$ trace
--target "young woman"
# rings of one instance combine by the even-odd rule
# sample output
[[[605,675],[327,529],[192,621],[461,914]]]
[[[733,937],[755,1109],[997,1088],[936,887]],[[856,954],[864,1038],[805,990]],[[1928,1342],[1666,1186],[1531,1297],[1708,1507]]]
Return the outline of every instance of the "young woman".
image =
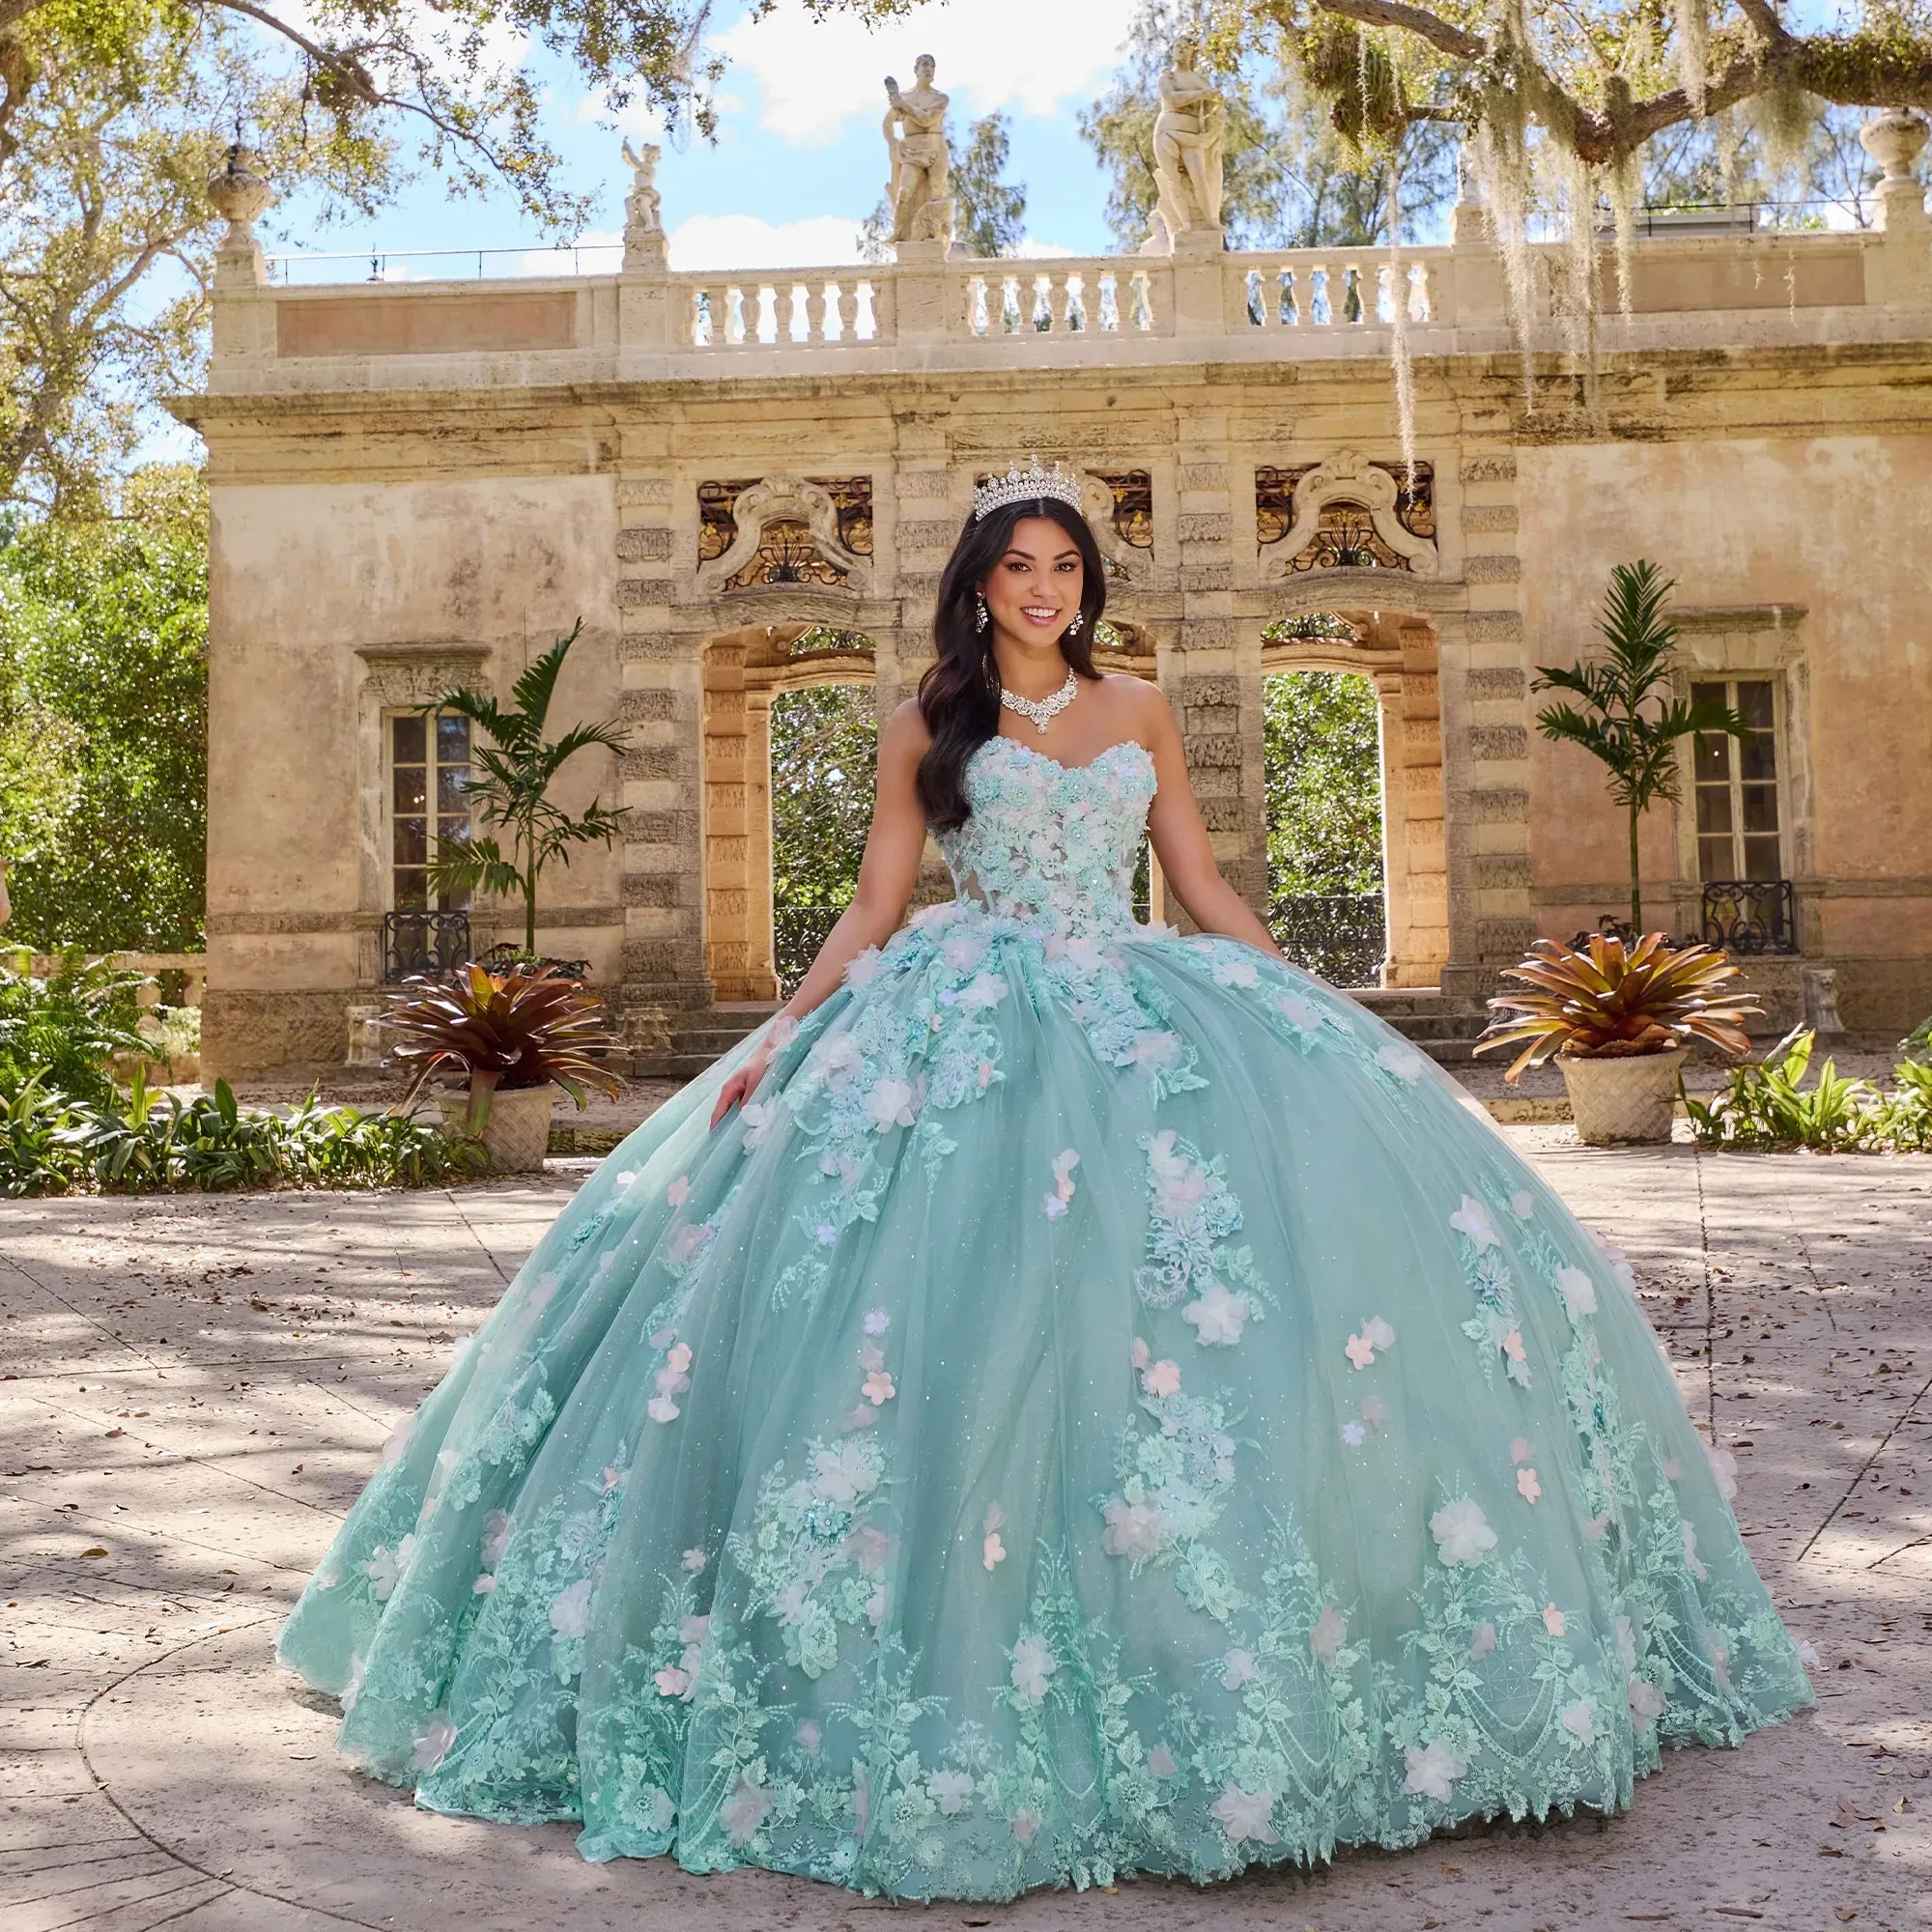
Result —
[[[519,1822],[581,1819],[585,1858],[669,1854],[696,1872],[754,1863],[896,1896],[987,1898],[1151,1871],[1205,1880],[1360,1842],[1404,1847],[1468,1817],[1622,1807],[1666,1744],[1729,1743],[1810,1701],[1807,1679],[1732,1522],[1728,1467],[1690,1424],[1618,1252],[1585,1231],[1421,1055],[1356,1005],[1287,964],[1216,868],[1165,700],[1091,662],[1105,579],[1071,479],[1033,467],[982,487],[939,590],[936,664],[882,736],[875,820],[854,903],[778,1018],[646,1122],[579,1193],[440,1386],[397,1435],[280,1636],[280,1660],[343,1700],[342,1747],[428,1808]],[[1134,922],[1129,881],[1147,835],[1199,937]],[[930,826],[958,894],[900,926]]]

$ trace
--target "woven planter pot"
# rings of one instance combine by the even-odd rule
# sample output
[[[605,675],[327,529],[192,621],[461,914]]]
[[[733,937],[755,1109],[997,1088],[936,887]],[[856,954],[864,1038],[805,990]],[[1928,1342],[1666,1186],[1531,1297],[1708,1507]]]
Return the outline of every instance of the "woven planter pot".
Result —
[[[1555,1057],[1564,1076],[1578,1138],[1589,1144],[1662,1143],[1670,1139],[1679,1070],[1688,1051],[1684,1047],[1662,1052],[1617,1057]]]
[[[481,1140],[492,1173],[530,1172],[543,1168],[557,1090],[547,1086],[496,1092]],[[467,1092],[438,1095],[445,1134],[456,1136],[463,1134],[470,1100]]]

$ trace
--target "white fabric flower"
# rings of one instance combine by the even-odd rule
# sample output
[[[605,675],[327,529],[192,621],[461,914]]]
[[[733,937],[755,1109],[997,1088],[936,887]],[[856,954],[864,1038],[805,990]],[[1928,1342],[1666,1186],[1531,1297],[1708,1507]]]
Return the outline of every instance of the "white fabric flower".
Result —
[[[1419,1078],[1425,1064],[1425,1056],[1412,1046],[1400,1042],[1390,1042],[1382,1047],[1376,1058],[1378,1065],[1398,1079],[1411,1084]]]
[[[691,1182],[687,1176],[679,1175],[668,1184],[666,1195],[667,1203],[674,1209],[682,1206],[688,1199],[692,1190]]]
[[[1205,1170],[1175,1151],[1176,1131],[1167,1128],[1154,1136],[1149,1151],[1150,1173],[1153,1184],[1154,1209],[1165,1220],[1185,1221],[1193,1215],[1207,1196],[1209,1178]]]
[[[1532,1194],[1526,1190],[1519,1190],[1512,1193],[1509,1199],[1509,1205],[1514,1215],[1519,1219],[1529,1219],[1534,1211],[1534,1202]]]
[[[1252,959],[1240,954],[1221,952],[1215,957],[1211,970],[1213,980],[1222,986],[1246,990],[1253,989],[1259,985],[1258,964]]]
[[[363,1656],[352,1657],[349,1674],[339,1699],[342,1710],[345,1716],[352,1712],[358,1699],[366,1680],[367,1661]]]
[[[1493,1622],[1486,1621],[1479,1623],[1472,1628],[1467,1653],[1474,1660],[1494,1652],[1497,1647],[1497,1634]]]
[[[1007,996],[1009,989],[1007,981],[1001,976],[989,971],[981,971],[957,993],[957,1004],[970,1010],[988,1009],[998,1006]]]
[[[1467,1761],[1456,1754],[1445,1740],[1438,1736],[1422,1748],[1408,1747],[1406,1752],[1405,1793],[1422,1795],[1443,1802],[1450,1800],[1452,1783],[1468,1770]]]
[[[781,1102],[776,1099],[768,1102],[750,1101],[743,1104],[740,1111],[745,1129],[743,1144],[747,1151],[756,1149],[770,1136],[784,1110]]]
[[[1808,1640],[1800,1640],[1797,1645],[1797,1656],[1802,1665],[1808,1670],[1820,1667],[1821,1660],[1820,1654],[1815,1645]]]
[[[1737,1460],[1732,1452],[1707,1445],[1706,1452],[1714,1479],[1725,1500],[1734,1499],[1738,1493]]]
[[[1047,1680],[1058,1669],[1058,1661],[1044,1641],[1037,1636],[1028,1635],[1020,1638],[1013,1649],[1010,1681],[1014,1689],[1036,1706],[1043,1701],[1048,1686]]]
[[[558,1637],[565,1639],[580,1638],[587,1633],[593,1581],[586,1577],[570,1585],[552,1600],[549,1608],[549,1620],[553,1630]]]
[[[1258,1668],[1254,1655],[1245,1649],[1234,1648],[1225,1653],[1222,1685],[1230,1690],[1237,1691],[1258,1675]]]
[[[875,1308],[867,1312],[861,1323],[864,1335],[874,1338],[887,1332],[891,1325],[891,1317],[884,1308]]]
[[[1147,1762],[1148,1770],[1153,1777],[1165,1779],[1174,1776],[1178,1768],[1172,1753],[1164,1744],[1157,1744],[1148,1754]]]
[[[1500,1245],[1500,1239],[1486,1205],[1474,1197],[1464,1194],[1458,1208],[1449,1218],[1449,1225],[1468,1237],[1479,1253],[1491,1247]]]
[[[942,1770],[931,1773],[927,1779],[927,1791],[942,1815],[958,1815],[975,1787],[975,1779],[966,1772]]]
[[[1564,1729],[1580,1742],[1587,1744],[1593,1741],[1595,1733],[1595,1711],[1594,1700],[1586,1697],[1578,1700],[1566,1707],[1561,1713],[1560,1721]]]
[[[707,1553],[701,1546],[688,1548],[682,1553],[681,1566],[686,1573],[695,1575],[700,1573],[706,1568],[708,1561]]]
[[[1240,1341],[1243,1327],[1252,1311],[1248,1296],[1232,1292],[1218,1280],[1210,1278],[1198,1298],[1181,1309],[1182,1318],[1196,1328],[1198,1342],[1204,1346],[1234,1346]]]
[[[1708,1571],[1697,1552],[1697,1536],[1694,1526],[1687,1520],[1681,1523],[1682,1543],[1685,1561],[1696,1578],[1701,1581],[1707,1579]]]
[[[398,1422],[385,1440],[381,1453],[379,1467],[387,1468],[399,1462],[405,1453],[414,1428],[414,1416],[411,1415]]]
[[[1597,1312],[1598,1302],[1595,1285],[1584,1271],[1572,1265],[1564,1265],[1557,1270],[1556,1284],[1564,1298],[1568,1314],[1573,1323]]]
[[[432,1772],[440,1766],[456,1741],[457,1729],[446,1711],[439,1709],[427,1721],[424,1731],[412,1739],[412,1768],[422,1772]]]
[[[1633,1675],[1629,1681],[1627,1689],[1628,1703],[1634,1723],[1639,1727],[1646,1726],[1662,1715],[1665,1708],[1665,1699],[1661,1690],[1648,1680]]]
[[[1180,1056],[1182,1042],[1177,1034],[1166,1030],[1143,1030],[1134,1036],[1131,1043],[1130,1064],[1144,1070],[1158,1071],[1176,1064]]]
[[[848,963],[843,975],[843,984],[856,991],[867,984],[877,972],[881,961],[880,948],[868,945]]]
[[[1481,1563],[1488,1551],[1496,1546],[1497,1538],[1479,1504],[1469,1499],[1458,1499],[1442,1506],[1430,1519],[1430,1530],[1437,1545],[1439,1561],[1446,1566],[1474,1566]]]
[[[1362,1421],[1352,1419],[1342,1424],[1340,1428],[1341,1438],[1345,1445],[1351,1447],[1359,1446],[1366,1440],[1367,1427]]]
[[[1144,1370],[1149,1364],[1151,1357],[1151,1349],[1145,1338],[1136,1334],[1130,1346],[1130,1361],[1135,1370]]]
[[[1333,1605],[1324,1606],[1310,1632],[1309,1641],[1312,1654],[1323,1664],[1332,1667],[1346,1639],[1348,1627],[1346,1620]]]
[[[1139,1562],[1149,1561],[1171,1540],[1174,1524],[1167,1513],[1153,1506],[1116,1498],[1103,1507],[1104,1527],[1101,1546],[1106,1553]]]
[[[393,1549],[385,1546],[378,1546],[361,1568],[372,1583],[372,1595],[377,1602],[386,1602],[412,1557],[415,1541],[413,1534],[404,1536]]]
[[[1320,1026],[1322,1016],[1319,1008],[1301,994],[1289,993],[1279,996],[1274,1002],[1276,1009],[1299,1031],[1312,1031]]]
[[[646,1404],[646,1412],[652,1422],[666,1426],[676,1419],[681,1413],[680,1406],[670,1395],[657,1395]]]
[[[508,1545],[513,1521],[506,1511],[497,1509],[490,1512],[484,1520],[480,1551],[484,1568],[493,1571],[497,1569]]]
[[[1277,1835],[1269,1823],[1276,1797],[1271,1791],[1249,1792],[1230,1781],[1209,1809],[1232,1844],[1238,1844],[1250,1839],[1264,1843],[1277,1843]]]
[[[866,1105],[877,1132],[886,1133],[895,1126],[911,1126],[914,1122],[913,1106],[915,1091],[911,1084],[900,1079],[885,1078],[875,1083],[867,1094]]]
[[[810,1484],[811,1491],[822,1499],[845,1505],[877,1488],[877,1475],[863,1446],[855,1441],[835,1449],[819,1449],[814,1456],[814,1474]]]
[[[772,1796],[767,1789],[741,1775],[739,1782],[731,1796],[721,1808],[720,1816],[726,1828],[730,1843],[743,1846],[757,1834],[771,1807]]]

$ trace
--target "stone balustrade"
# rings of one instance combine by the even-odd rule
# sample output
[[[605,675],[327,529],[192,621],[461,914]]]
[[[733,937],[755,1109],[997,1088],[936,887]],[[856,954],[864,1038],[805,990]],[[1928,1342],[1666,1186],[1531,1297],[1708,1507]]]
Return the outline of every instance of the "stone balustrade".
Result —
[[[1466,242],[1403,250],[1332,248],[1027,260],[909,259],[890,264],[737,272],[674,272],[655,266],[613,275],[277,286],[266,273],[232,275],[217,289],[213,393],[418,385],[426,380],[490,381],[703,380],[725,357],[735,373],[781,376],[874,364],[976,367],[1386,355],[1399,302],[1417,354],[1486,354],[1514,346],[1500,258],[1485,243]],[[1922,336],[1932,276],[1923,209],[1900,207],[1882,230],[1850,233],[1769,231],[1645,238],[1635,243],[1629,314],[1619,311],[1606,243],[1601,351],[1879,341]],[[1575,348],[1576,326],[1563,316],[1560,249],[1536,250],[1531,346],[1560,352]]]

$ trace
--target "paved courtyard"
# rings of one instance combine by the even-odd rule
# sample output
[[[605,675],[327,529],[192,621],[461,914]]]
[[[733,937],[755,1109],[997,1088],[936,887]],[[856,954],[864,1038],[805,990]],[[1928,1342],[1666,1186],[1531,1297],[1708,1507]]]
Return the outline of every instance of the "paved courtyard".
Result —
[[[332,1707],[275,1668],[271,1636],[396,1423],[433,1384],[587,1167],[556,1162],[542,1179],[412,1195],[0,1202],[0,1928],[319,1932],[324,1928],[844,1927],[904,1909],[755,1872],[698,1881],[662,1861],[584,1865],[566,1827],[527,1831],[431,1816],[335,1760]],[[1352,1855],[1316,1876],[1258,1876],[1216,1890],[1146,1884],[1111,1895],[1039,1894],[1008,1909],[937,1905],[926,1924],[1529,1931],[1579,1925],[1932,1928],[1932,1158],[1876,1160],[1583,1151],[1565,1127],[1509,1129],[1586,1220],[1626,1246],[1699,1423],[1738,1456],[1741,1520],[1786,1620],[1820,1651],[1818,1711],[1730,1752],[1677,1752],[1624,1817],[1469,1833],[1398,1857]]]

